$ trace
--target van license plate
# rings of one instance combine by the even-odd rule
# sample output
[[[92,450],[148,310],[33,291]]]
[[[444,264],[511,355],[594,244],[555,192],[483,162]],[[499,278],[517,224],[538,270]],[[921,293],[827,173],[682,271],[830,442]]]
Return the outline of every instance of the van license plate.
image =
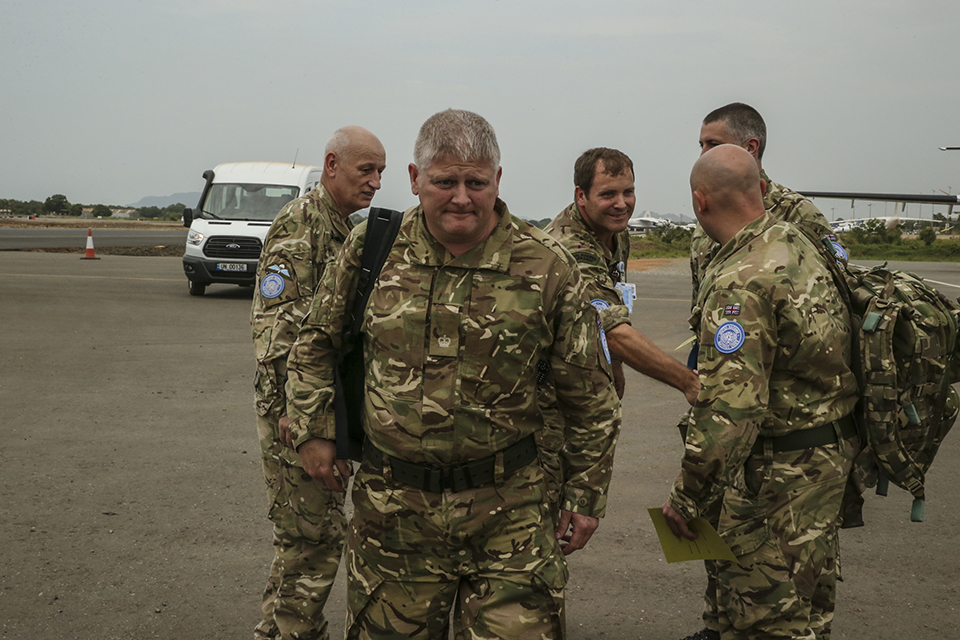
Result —
[[[247,271],[246,267],[247,265],[243,263],[217,263],[217,270],[221,271],[242,272]]]

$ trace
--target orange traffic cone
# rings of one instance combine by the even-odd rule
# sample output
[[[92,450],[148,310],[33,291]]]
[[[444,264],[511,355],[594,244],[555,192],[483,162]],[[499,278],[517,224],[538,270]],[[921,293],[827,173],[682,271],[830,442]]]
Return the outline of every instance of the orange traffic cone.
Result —
[[[92,229],[88,229],[88,235],[87,239],[85,255],[80,259],[91,260],[100,259],[95,256],[92,233]]]

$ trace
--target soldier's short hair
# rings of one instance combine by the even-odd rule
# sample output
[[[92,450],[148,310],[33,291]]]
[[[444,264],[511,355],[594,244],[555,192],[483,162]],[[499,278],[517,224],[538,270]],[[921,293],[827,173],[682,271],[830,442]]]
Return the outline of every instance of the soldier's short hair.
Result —
[[[574,184],[578,187],[588,196],[595,176],[597,164],[602,161],[604,173],[615,177],[624,174],[628,169],[632,175],[634,173],[632,160],[625,154],[619,150],[602,147],[588,149],[575,161],[574,174]]]
[[[443,156],[450,156],[461,161],[476,161],[488,163],[495,169],[500,166],[500,151],[493,127],[482,117],[475,113],[463,110],[448,109],[437,113],[426,120],[420,130],[414,146],[414,163],[421,172],[428,169],[434,161]]]
[[[746,104],[737,102],[728,104],[709,113],[703,120],[704,126],[719,121],[725,122],[727,131],[736,141],[738,145],[743,146],[751,138],[756,138],[759,142],[759,147],[756,158],[761,161],[766,143],[766,127],[763,119],[757,110]]]

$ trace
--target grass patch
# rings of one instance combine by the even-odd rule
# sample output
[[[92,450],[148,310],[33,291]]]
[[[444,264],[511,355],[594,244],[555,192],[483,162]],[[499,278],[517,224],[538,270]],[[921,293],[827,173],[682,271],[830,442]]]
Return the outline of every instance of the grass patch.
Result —
[[[851,259],[944,262],[960,262],[960,240],[953,236],[937,237],[930,245],[919,239],[901,237],[897,234],[892,236],[890,242],[877,242],[882,238],[860,234],[845,233],[839,235],[838,241],[847,249]],[[672,229],[652,231],[642,235],[631,235],[630,258],[689,258],[692,232],[675,228]]]
[[[689,258],[692,232],[684,229],[675,228],[671,229],[651,231],[641,235],[631,235],[630,259],[644,258]]]

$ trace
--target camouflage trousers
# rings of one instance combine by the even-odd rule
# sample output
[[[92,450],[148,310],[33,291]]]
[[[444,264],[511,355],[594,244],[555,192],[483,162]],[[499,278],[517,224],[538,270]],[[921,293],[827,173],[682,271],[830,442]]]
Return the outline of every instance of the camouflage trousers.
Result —
[[[563,638],[563,591],[567,578],[567,566],[553,533],[553,524],[545,501],[543,475],[538,465],[530,465],[509,476],[501,485],[456,492],[432,493],[392,482],[389,469],[374,468],[365,460],[355,478],[352,496],[355,510],[348,534],[348,639],[418,638],[444,640],[448,637],[452,608],[454,637],[460,640],[546,638]]]
[[[331,491],[289,460],[294,454],[276,439],[276,418],[258,415],[258,428],[261,438],[263,470],[270,503],[269,517],[273,524],[273,544],[275,555],[262,598],[263,619],[254,630],[255,639],[328,639],[327,622],[322,612],[333,585],[340,561],[345,537],[344,495]]]
[[[838,575],[840,507],[855,448],[855,440],[790,452],[773,453],[770,449],[749,459],[743,471],[724,495],[718,529],[738,558],[738,562],[716,561],[717,628],[723,640],[782,638],[809,640],[828,640],[833,616]]]

